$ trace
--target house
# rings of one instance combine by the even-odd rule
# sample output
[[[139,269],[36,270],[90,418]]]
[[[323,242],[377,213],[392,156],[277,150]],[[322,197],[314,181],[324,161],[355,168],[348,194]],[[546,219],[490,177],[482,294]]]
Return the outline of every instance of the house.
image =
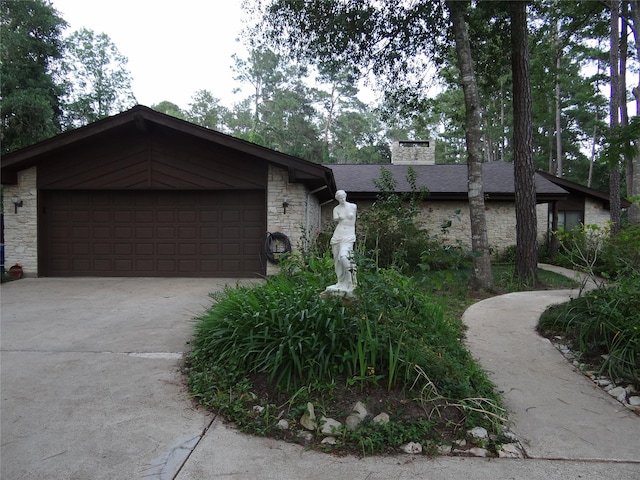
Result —
[[[125,112],[65,133],[3,157],[1,167],[4,206],[5,266],[20,265],[26,275],[51,276],[147,276],[248,277],[269,274],[274,268],[265,254],[265,248],[276,250],[290,244],[295,248],[302,238],[302,228],[311,231],[319,229],[321,204],[333,201],[336,190],[333,174],[327,167],[284,154],[162,114],[142,105]],[[268,232],[285,235],[268,237]]]
[[[553,210],[556,209],[558,228],[572,229],[580,224],[605,226],[610,220],[610,199],[608,194],[550,174],[539,170],[538,175],[561,187],[569,193],[567,197],[549,205],[548,215],[549,221],[549,229],[551,229]],[[632,204],[625,199],[621,199],[621,208],[629,208]]]
[[[380,177],[382,168],[389,171],[397,183],[396,192],[411,193],[411,185],[405,180],[410,166],[416,174],[416,186],[428,190],[416,220],[432,234],[437,234],[445,242],[452,244],[460,242],[469,248],[471,243],[471,230],[468,198],[467,175],[467,164],[435,164],[433,144],[428,141],[406,141],[395,143],[392,147],[392,163],[388,165],[330,165],[336,180],[336,187],[348,192],[349,200],[358,204],[361,211],[374,202],[379,192],[373,182]],[[485,197],[485,209],[489,244],[492,251],[497,253],[516,243],[516,231],[514,173],[514,165],[506,162],[492,162],[483,164],[483,185]],[[535,178],[536,190],[538,235],[540,243],[547,238],[547,213],[549,204],[566,198],[569,192],[537,173]],[[323,211],[323,224],[329,223],[331,206],[327,205]],[[450,225],[443,233],[442,225]]]
[[[319,165],[168,116],[141,105],[132,109],[4,156],[1,165],[6,266],[20,265],[28,276],[140,276],[249,277],[267,275],[277,271],[278,253],[303,246],[309,233],[330,227],[335,192],[343,188],[363,212],[375,199],[378,192],[374,184],[382,167],[389,169],[396,179],[398,192],[411,191],[405,178],[409,164],[416,171],[418,186],[429,189],[418,219],[433,233],[440,233],[445,242],[470,244],[466,165],[436,165],[433,161],[433,145],[428,141],[395,143],[392,165]],[[485,200],[490,247],[497,251],[515,243],[514,165],[497,162],[483,165]],[[548,207],[554,202],[565,201],[569,191],[538,172],[536,179],[539,236],[543,240],[548,230]],[[443,234],[441,225],[452,222]]]

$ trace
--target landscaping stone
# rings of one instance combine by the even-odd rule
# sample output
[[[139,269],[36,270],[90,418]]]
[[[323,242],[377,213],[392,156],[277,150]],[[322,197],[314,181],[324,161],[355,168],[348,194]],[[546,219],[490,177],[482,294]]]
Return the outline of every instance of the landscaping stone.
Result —
[[[331,434],[339,432],[343,427],[342,423],[336,420],[331,418],[327,418],[323,416],[320,418],[321,432],[324,434]]]
[[[498,456],[501,458],[524,458],[524,455],[520,447],[517,443],[509,443],[507,444],[503,444],[498,451]]]
[[[608,391],[609,395],[610,395],[615,398],[619,401],[623,403],[626,403],[626,399],[627,393],[624,387],[615,387]]]
[[[401,446],[400,445],[400,449],[405,453],[410,454],[418,454],[422,453],[422,445],[418,443],[414,442],[410,442]]]
[[[385,424],[389,423],[390,419],[389,415],[387,413],[383,412],[375,416],[372,420],[374,424]]]
[[[628,398],[628,402],[630,406],[632,406],[636,407],[640,406],[640,396],[632,396]]]
[[[477,457],[485,457],[489,456],[489,452],[488,450],[483,448],[474,447],[469,450],[469,453]]]
[[[289,422],[285,419],[280,419],[277,424],[277,428],[281,429],[282,430],[288,430],[289,428]]]
[[[307,407],[305,412],[302,416],[300,422],[301,425],[308,430],[314,431],[317,429],[317,425],[314,407],[312,403],[308,402]]]
[[[475,427],[468,431],[468,434],[471,438],[474,443],[477,443],[481,441],[488,440],[489,437],[486,429],[482,427]]]
[[[364,420],[368,414],[368,411],[365,405],[360,401],[356,402],[356,403],[352,409],[352,412],[362,420]]]
[[[304,443],[310,443],[313,441],[314,437],[313,433],[305,431],[301,431],[298,436]]]
[[[443,445],[438,445],[437,450],[440,455],[449,455],[452,451],[452,445],[442,444]]]
[[[321,442],[321,444],[330,445],[336,445],[337,441],[335,437],[331,436],[326,436]]]
[[[347,417],[345,421],[346,427],[353,431],[354,431],[358,429],[362,421],[362,419],[358,416],[354,414],[352,414]]]

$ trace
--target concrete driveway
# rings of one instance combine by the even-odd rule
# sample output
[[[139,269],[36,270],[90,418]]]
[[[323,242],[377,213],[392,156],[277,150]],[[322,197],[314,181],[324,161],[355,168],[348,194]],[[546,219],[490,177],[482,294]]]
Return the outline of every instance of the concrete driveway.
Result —
[[[194,407],[185,391],[179,371],[181,353],[187,349],[195,316],[211,304],[210,293],[237,281],[216,279],[88,278],[63,279],[31,278],[1,285],[1,446],[0,477],[4,479],[95,479],[172,478],[213,419],[209,414]]]
[[[192,318],[212,303],[207,294],[235,281],[196,279],[83,279],[27,279],[2,285],[1,366],[1,438],[0,479],[98,480],[102,479],[201,480],[312,479],[323,480],[327,478],[383,480],[391,478],[449,480],[464,478],[483,480],[523,478],[529,480],[622,479],[640,480],[637,433],[638,417],[622,410],[607,394],[578,386],[586,381],[550,344],[541,346],[533,327],[548,297],[536,299],[535,292],[507,295],[477,303],[465,313],[472,350],[493,373],[497,364],[505,365],[494,378],[500,391],[511,392],[516,378],[523,402],[515,402],[508,392],[506,399],[518,428],[534,458],[523,459],[407,456],[338,457],[267,438],[247,436],[192,405],[179,372],[180,357],[192,332]],[[504,318],[511,325],[516,318],[528,340],[514,341],[514,328],[506,329],[507,337],[497,334],[496,324]],[[560,416],[546,413],[536,416],[537,411],[554,413],[558,404],[571,404],[582,391],[575,409],[565,408]],[[536,369],[549,381],[541,387],[532,379]],[[522,403],[525,414],[535,416],[535,422],[518,410]],[[546,357],[556,358],[551,366],[543,361]],[[552,387],[558,378],[561,390]],[[533,361],[529,355],[539,352]]]

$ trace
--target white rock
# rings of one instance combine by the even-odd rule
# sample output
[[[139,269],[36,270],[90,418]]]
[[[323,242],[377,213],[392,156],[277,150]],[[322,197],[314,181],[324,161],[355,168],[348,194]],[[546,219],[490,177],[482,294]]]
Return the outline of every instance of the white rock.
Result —
[[[600,386],[603,387],[607,386],[611,384],[611,381],[608,379],[604,378],[600,378],[596,380],[595,379],[595,383]]]
[[[399,447],[404,453],[411,454],[417,454],[422,453],[422,445],[418,443],[414,442],[410,442],[406,444]]]
[[[321,432],[324,434],[331,434],[339,432],[343,427],[340,422],[336,420],[331,418],[327,418],[323,416],[320,418]]]
[[[474,439],[482,440],[487,439],[488,439],[488,433],[486,429],[482,427],[474,427],[474,428],[468,431],[468,435]]]
[[[439,445],[437,449],[439,454],[442,455],[447,455],[451,453],[452,451],[452,445]]]
[[[506,430],[506,428],[503,432],[503,436],[508,439],[515,442],[516,440],[517,442],[517,435],[509,430]]]
[[[382,412],[373,418],[373,423],[376,424],[385,424],[389,423],[390,419],[388,414],[384,412]]]
[[[323,444],[332,445],[336,445],[337,441],[335,437],[331,436],[327,436],[320,442]]]
[[[627,393],[624,387],[616,387],[608,391],[609,395],[610,395],[615,398],[619,401],[623,403],[626,403],[626,395]]]
[[[350,415],[346,418],[345,422],[347,427],[348,428],[353,431],[358,429],[362,420],[360,417],[354,414],[355,415]]]
[[[469,453],[477,457],[486,457],[489,455],[489,451],[487,449],[474,447],[470,449],[469,448]]]
[[[503,444],[499,450],[498,449],[498,454],[500,458],[525,458],[519,446],[515,443],[510,443],[508,444]]]
[[[635,407],[640,406],[640,396],[632,396],[628,398],[628,404]]]
[[[281,429],[282,430],[288,430],[289,428],[289,422],[285,419],[280,419],[277,424],[277,428]]]
[[[462,439],[457,439],[459,440],[454,440],[454,444],[460,447],[465,447],[467,444],[466,440]]]
[[[301,425],[308,430],[315,431],[317,427],[316,418],[313,404],[308,401],[307,406],[305,413],[302,416],[300,422]]]
[[[310,432],[303,431],[299,433],[299,438],[305,442],[306,443],[311,443],[309,442],[313,441],[314,435]]]
[[[628,385],[625,389],[629,395],[634,394],[632,393],[637,393],[637,391],[634,387],[633,385]]]
[[[358,401],[354,406],[352,409],[353,414],[357,416],[362,420],[368,415],[368,412],[366,406],[360,401]]]
[[[254,407],[253,405],[253,412],[259,414],[263,412],[265,408],[265,407],[259,405],[255,405]]]

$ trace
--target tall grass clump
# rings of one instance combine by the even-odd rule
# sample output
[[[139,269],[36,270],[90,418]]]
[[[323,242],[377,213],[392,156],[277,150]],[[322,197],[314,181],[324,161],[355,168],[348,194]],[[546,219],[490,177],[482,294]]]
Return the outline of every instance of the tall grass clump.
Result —
[[[573,348],[581,353],[582,362],[591,364],[614,379],[622,379],[640,386],[640,226],[628,226],[612,238],[599,239],[598,251],[583,255],[588,259],[587,270],[605,277],[607,281],[601,281],[598,288],[582,295],[565,304],[550,307],[542,316],[538,328],[544,336],[560,335],[566,338]]]
[[[566,304],[552,306],[542,315],[538,328],[544,336],[560,335],[566,338],[574,350],[580,352],[582,361],[599,367],[601,373],[605,373],[612,379],[624,379],[640,387],[640,275],[628,275],[605,287],[587,293]]]

